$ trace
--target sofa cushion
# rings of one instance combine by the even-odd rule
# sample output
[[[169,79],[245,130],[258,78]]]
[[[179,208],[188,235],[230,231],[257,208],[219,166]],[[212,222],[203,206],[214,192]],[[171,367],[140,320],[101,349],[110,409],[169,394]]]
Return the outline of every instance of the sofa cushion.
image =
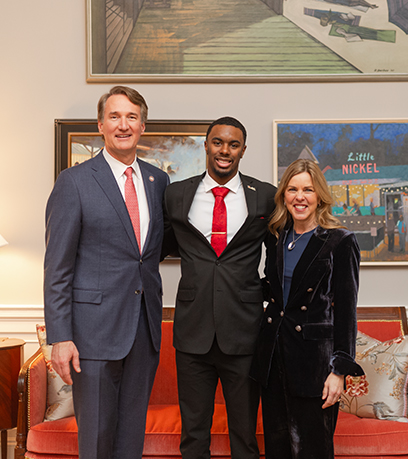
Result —
[[[146,434],[143,454],[149,456],[180,456],[179,448],[181,431],[181,419],[178,405],[150,405],[147,416],[146,429]],[[211,431],[211,453],[212,457],[230,455],[229,437],[228,434],[226,409],[225,405],[216,403],[214,411],[213,423]],[[261,415],[259,412],[257,427],[257,436],[261,454],[264,454],[264,447]]]
[[[403,422],[408,422],[407,415],[407,381],[408,359],[408,337],[401,337],[383,342],[367,348],[364,352],[358,352],[356,359],[365,371],[365,375],[361,377],[346,376],[347,387],[341,398],[340,409],[361,417],[396,420]]]
[[[178,405],[149,405],[146,423],[146,433],[144,449],[144,455],[180,456],[179,447],[181,431],[181,419]],[[78,455],[77,436],[77,426],[74,416],[54,421],[41,423],[35,426],[29,431],[27,441],[27,448],[29,452],[67,455]],[[228,456],[230,452],[226,410],[225,405],[215,404],[213,423],[211,431],[212,435],[211,448],[212,456]],[[257,435],[261,453],[264,454],[264,445],[262,435],[262,424],[261,413],[259,413],[257,427]]]
[[[408,453],[408,423],[404,423],[374,419],[360,418],[351,414],[339,412],[339,417],[334,437],[335,453],[336,457],[339,456],[363,458],[370,457],[387,458],[391,456],[401,456],[405,457]]]
[[[41,453],[67,455],[78,455],[77,433],[78,431],[76,421],[74,416],[73,416],[53,421],[46,421],[32,427],[28,433],[27,438],[27,450],[34,453]]]
[[[74,411],[72,393],[72,386],[65,384],[61,377],[57,374],[53,368],[51,361],[52,345],[47,345],[46,340],[46,329],[44,325],[36,325],[38,338],[46,364],[47,370],[48,389],[47,392],[47,408],[44,420],[51,421],[74,415]]]

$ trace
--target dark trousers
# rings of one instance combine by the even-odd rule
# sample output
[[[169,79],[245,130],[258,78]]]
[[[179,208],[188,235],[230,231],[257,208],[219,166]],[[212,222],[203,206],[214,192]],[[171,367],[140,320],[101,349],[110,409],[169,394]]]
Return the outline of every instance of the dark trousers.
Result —
[[[321,397],[295,397],[291,396],[285,382],[284,368],[278,346],[276,346],[272,362],[271,372],[267,388],[262,388],[262,405],[265,445],[265,459],[334,459],[333,439],[338,413],[338,403],[323,410]]]
[[[159,359],[159,353],[153,349],[144,303],[143,301],[136,338],[132,348],[129,353],[124,359],[117,361],[80,360],[81,373],[72,372],[73,380],[73,400],[78,427],[79,459],[137,459],[142,457],[148,403]]]
[[[259,458],[258,444],[255,436],[260,392],[259,385],[248,377],[252,359],[252,355],[226,355],[219,349],[216,339],[211,349],[207,354],[202,355],[190,354],[177,351],[176,356],[179,399],[182,422],[182,434],[180,448],[183,459],[210,459],[210,453],[211,429],[216,388],[220,378],[227,409],[229,433],[232,459],[255,459]]]

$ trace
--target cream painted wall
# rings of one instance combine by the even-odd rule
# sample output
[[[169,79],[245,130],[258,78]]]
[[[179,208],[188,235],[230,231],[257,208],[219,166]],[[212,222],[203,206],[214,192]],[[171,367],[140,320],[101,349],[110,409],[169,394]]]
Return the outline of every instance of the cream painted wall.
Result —
[[[53,184],[54,143],[53,122],[55,118],[96,118],[96,101],[112,84],[86,84],[85,79],[85,0],[2,1],[0,27],[1,84],[0,135],[0,232],[10,243],[7,247],[0,249],[0,305],[42,305],[42,264],[44,248],[44,207]],[[408,82],[390,83],[254,84],[141,84],[135,85],[148,101],[151,119],[213,119],[225,115],[235,116],[245,124],[249,132],[248,148],[241,167],[243,172],[268,181],[272,181],[272,120],[277,119],[294,119],[399,118],[408,117]],[[408,303],[407,267],[362,267],[361,272],[361,287],[359,301],[360,305],[404,305]],[[166,305],[173,304],[179,273],[178,265],[167,264],[162,267]]]

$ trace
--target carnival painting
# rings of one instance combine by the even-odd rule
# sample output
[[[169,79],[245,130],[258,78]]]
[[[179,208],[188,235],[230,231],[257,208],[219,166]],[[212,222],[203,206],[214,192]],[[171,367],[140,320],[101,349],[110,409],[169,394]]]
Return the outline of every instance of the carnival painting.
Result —
[[[333,199],[333,214],[340,219],[341,223],[356,234],[361,251],[362,262],[369,265],[408,264],[408,241],[406,237],[408,222],[408,120],[372,120],[316,121],[274,121],[274,157],[275,161],[274,180],[277,184],[286,168],[294,159],[307,158],[316,162],[324,174]]]

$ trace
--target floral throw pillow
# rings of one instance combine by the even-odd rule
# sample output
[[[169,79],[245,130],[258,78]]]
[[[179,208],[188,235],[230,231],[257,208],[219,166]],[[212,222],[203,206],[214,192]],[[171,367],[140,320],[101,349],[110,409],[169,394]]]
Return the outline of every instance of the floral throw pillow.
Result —
[[[47,421],[52,421],[74,415],[74,410],[72,396],[72,386],[65,384],[61,378],[54,370],[52,366],[51,359],[52,345],[47,345],[46,340],[46,328],[42,325],[36,325],[37,333],[38,338],[46,364],[47,370],[47,380],[48,384],[47,401],[47,409],[44,420]]]
[[[361,360],[365,353],[373,347],[379,344],[381,342],[380,341],[363,333],[359,331],[357,332],[356,343],[356,360]]]
[[[365,371],[365,375],[361,377],[346,376],[346,389],[340,400],[340,410],[362,417],[393,420],[403,422],[408,422],[407,415],[407,405],[408,335],[384,342],[380,342],[364,335],[359,333],[361,344],[365,339],[366,345],[357,346],[356,359]],[[370,339],[378,342],[373,344]]]

